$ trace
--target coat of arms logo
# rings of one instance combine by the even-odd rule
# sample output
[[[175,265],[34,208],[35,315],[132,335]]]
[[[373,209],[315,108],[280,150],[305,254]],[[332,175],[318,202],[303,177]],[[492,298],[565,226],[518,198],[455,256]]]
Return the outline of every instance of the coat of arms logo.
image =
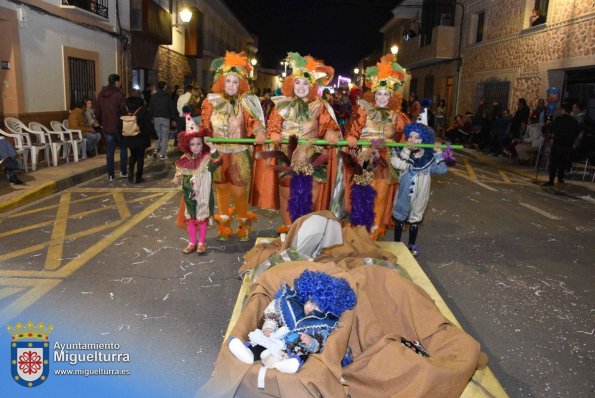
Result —
[[[53,329],[53,325],[46,325],[40,322],[36,325],[30,321],[24,325],[19,322],[14,327],[8,324],[7,329],[12,336],[11,347],[11,371],[13,379],[19,384],[26,387],[36,387],[45,381],[49,374],[49,335]]]

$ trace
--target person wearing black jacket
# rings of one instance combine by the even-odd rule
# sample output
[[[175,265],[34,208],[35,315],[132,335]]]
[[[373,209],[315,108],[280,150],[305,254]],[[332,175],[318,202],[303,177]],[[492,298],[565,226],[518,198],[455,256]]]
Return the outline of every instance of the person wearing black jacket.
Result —
[[[152,131],[153,127],[151,113],[147,108],[142,97],[132,95],[127,98],[125,102],[128,113],[133,114],[136,112],[137,123],[141,132],[134,136],[124,136],[123,139],[126,146],[130,149],[130,153],[128,175],[128,180],[136,184],[144,182],[142,177],[144,165],[145,149],[150,146]],[[136,164],[136,174],[134,172]]]
[[[158,89],[152,96],[149,104],[152,115],[157,136],[156,148],[154,156],[162,159],[166,159],[167,146],[169,138],[171,119],[177,116],[177,112],[171,100],[170,95],[166,92],[167,84],[164,80],[158,83]]]
[[[580,132],[579,125],[576,119],[571,116],[572,106],[572,102],[565,102],[562,107],[562,114],[555,119],[551,126],[550,130],[553,135],[553,143],[550,154],[549,175],[549,181],[543,185],[552,187],[557,173],[559,183],[564,183],[564,174],[566,166],[570,162],[574,143]]]

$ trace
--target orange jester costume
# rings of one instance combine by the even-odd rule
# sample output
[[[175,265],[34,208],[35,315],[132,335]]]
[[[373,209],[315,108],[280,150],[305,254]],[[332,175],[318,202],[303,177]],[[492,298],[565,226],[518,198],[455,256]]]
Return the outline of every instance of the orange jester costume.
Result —
[[[346,138],[352,148],[357,147],[357,140],[403,142],[404,138],[403,129],[410,119],[400,110],[401,102],[401,95],[396,91],[404,84],[405,70],[396,61],[394,55],[389,54],[382,57],[380,61],[376,66],[367,68],[367,81],[372,91],[359,100],[351,121]],[[376,192],[374,203],[374,222],[370,231],[373,239],[383,236],[385,230],[391,223],[392,204],[398,187],[398,176],[393,168],[378,165],[372,175],[372,185]],[[346,190],[345,199],[349,199],[351,187],[350,179],[346,170]],[[380,156],[390,164],[388,151],[386,147],[380,149]],[[350,208],[349,202],[346,208]]]
[[[216,59],[211,63],[211,71],[215,72],[213,90],[202,103],[202,127],[207,129],[213,138],[234,138],[265,137],[264,116],[258,97],[251,93],[247,78],[251,68],[244,53],[226,52],[225,57]],[[252,147],[238,144],[212,144],[222,156],[222,164],[213,174],[213,179],[219,211],[215,218],[219,222],[218,239],[225,240],[231,235],[230,216],[234,211],[238,219],[237,234],[240,240],[248,240],[254,214],[248,212],[248,199],[247,194],[252,172]],[[230,198],[233,198],[235,209],[230,209]]]
[[[334,112],[329,104],[318,97],[318,91],[319,85],[326,85],[333,77],[334,69],[317,60],[310,56],[303,57],[297,53],[288,53],[288,59],[293,74],[284,79],[282,90],[283,95],[271,98],[275,105],[268,120],[267,127],[267,137],[278,143],[294,135],[299,139],[325,139],[332,143],[336,143],[340,137],[340,130]],[[322,210],[328,208],[334,175],[332,163],[321,173],[315,171],[312,176],[314,181],[312,190],[313,206],[314,211]],[[292,220],[288,208],[288,204],[290,192],[290,176],[282,173],[279,176],[279,205],[284,225],[279,228],[279,233],[288,230]],[[310,151],[323,152],[321,148],[312,146]]]

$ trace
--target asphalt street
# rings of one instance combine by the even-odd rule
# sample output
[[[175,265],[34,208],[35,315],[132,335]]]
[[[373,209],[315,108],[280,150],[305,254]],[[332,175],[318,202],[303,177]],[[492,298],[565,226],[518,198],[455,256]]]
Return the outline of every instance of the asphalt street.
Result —
[[[216,241],[214,227],[209,232],[207,256],[182,255],[187,233],[174,225],[180,194],[169,181],[173,174],[171,161],[148,160],[144,185],[134,185],[121,178],[109,183],[103,176],[4,215],[0,219],[0,321],[3,325],[29,321],[53,323],[52,343],[101,342],[121,344],[120,352],[130,353],[130,362],[109,365],[133,370],[131,376],[88,377],[76,384],[110,390],[110,396],[170,396],[191,397],[209,378],[241,284],[236,274],[244,254],[255,242]],[[490,366],[511,397],[588,397],[595,392],[593,377],[595,218],[594,203],[552,194],[522,178],[463,159],[447,174],[433,179],[432,195],[418,239],[421,253],[417,259],[467,332],[480,342],[488,356]],[[260,211],[252,238],[272,236],[281,219],[276,212]],[[57,389],[65,396],[83,396],[61,376],[52,375],[36,392],[47,394]],[[3,384],[22,392],[7,371],[2,373]],[[53,363],[54,368],[69,368],[69,363]],[[393,239],[391,229],[384,240]]]

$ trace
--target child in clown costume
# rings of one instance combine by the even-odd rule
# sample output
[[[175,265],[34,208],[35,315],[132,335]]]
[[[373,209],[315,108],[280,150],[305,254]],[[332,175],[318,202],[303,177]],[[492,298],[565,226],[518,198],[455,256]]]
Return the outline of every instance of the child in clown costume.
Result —
[[[310,56],[304,57],[297,53],[288,53],[288,59],[293,73],[283,81],[282,91],[283,95],[271,98],[275,106],[268,120],[267,129],[267,135],[273,142],[280,144],[282,140],[288,140],[290,136],[295,135],[299,139],[327,139],[332,145],[340,139],[341,133],[333,109],[326,101],[322,101],[318,96],[318,86],[327,84],[333,77],[334,69],[317,60]],[[330,183],[333,179],[333,167],[336,168],[336,162],[331,161],[328,167],[311,171],[303,171],[311,174],[314,180],[312,190],[312,206],[315,211],[328,208],[332,187]],[[296,217],[291,217],[288,205],[290,192],[290,182],[292,177],[285,173],[279,173],[279,198],[280,212],[284,223],[277,232],[287,232],[290,225]],[[323,148],[312,146],[310,150],[314,152],[323,153]],[[281,148],[287,154],[287,146]],[[331,149],[326,152],[335,150]]]
[[[402,142],[404,137],[403,130],[409,120],[404,113],[400,112],[401,102],[401,96],[398,92],[404,83],[405,70],[397,63],[394,54],[387,54],[374,66],[366,69],[367,81],[371,89],[370,94],[366,93],[365,98],[358,100],[348,131],[346,139],[353,152],[357,146],[358,140],[385,142]],[[373,240],[383,237],[386,228],[390,222],[390,208],[398,186],[398,176],[388,164],[389,155],[387,148],[380,147],[378,151],[381,158],[385,161],[373,170],[371,186],[375,190],[373,224],[369,229]],[[347,184],[345,197],[350,198],[351,185]]]
[[[400,187],[393,206],[393,216],[396,220],[395,233],[395,241],[401,241],[401,237],[405,223],[409,223],[409,238],[408,247],[413,255],[418,255],[418,250],[415,244],[419,227],[429,200],[431,179],[431,174],[443,174],[447,172],[447,168],[439,143],[435,144],[433,152],[429,149],[414,148],[414,144],[434,144],[435,140],[435,131],[427,126],[427,109],[425,107],[415,123],[410,123],[404,128],[408,146],[392,156],[391,163],[394,168],[401,171]]]
[[[228,345],[231,352],[244,363],[251,364],[260,359],[266,368],[274,368],[284,373],[296,373],[310,354],[321,352],[329,336],[339,323],[339,319],[344,312],[354,308],[356,303],[356,295],[345,279],[337,278],[321,272],[305,270],[294,282],[294,288],[284,283],[276,294],[274,299],[265,310],[261,328],[248,333],[249,342],[245,343],[231,335]],[[350,362],[348,352],[342,363]]]
[[[211,65],[211,70],[215,73],[212,91],[203,102],[201,114],[202,118],[201,125],[208,131],[210,136],[217,138],[246,138],[255,137],[257,145],[264,143],[266,133],[264,116],[258,97],[250,92],[248,78],[251,68],[244,53],[226,52],[225,58],[216,58]],[[213,173],[213,179],[219,212],[215,217],[219,224],[218,231],[218,240],[226,240],[232,233],[230,226],[230,215],[235,212],[238,219],[237,235],[242,242],[248,240],[254,214],[248,212],[248,199],[247,194],[252,173],[252,146],[237,144],[213,144],[221,156],[221,166]],[[230,209],[230,197],[234,202],[235,209]]]
[[[196,252],[201,255],[206,254],[206,246],[205,242],[208,223],[213,207],[212,182],[211,173],[213,169],[217,167],[217,163],[220,158],[215,150],[210,151],[209,147],[204,141],[205,129],[198,130],[188,111],[186,117],[186,131],[181,134],[178,139],[179,148],[183,153],[180,159],[176,161],[176,172],[172,182],[177,185],[182,184],[184,215],[184,221],[188,235],[189,244],[182,252],[188,254]]]

